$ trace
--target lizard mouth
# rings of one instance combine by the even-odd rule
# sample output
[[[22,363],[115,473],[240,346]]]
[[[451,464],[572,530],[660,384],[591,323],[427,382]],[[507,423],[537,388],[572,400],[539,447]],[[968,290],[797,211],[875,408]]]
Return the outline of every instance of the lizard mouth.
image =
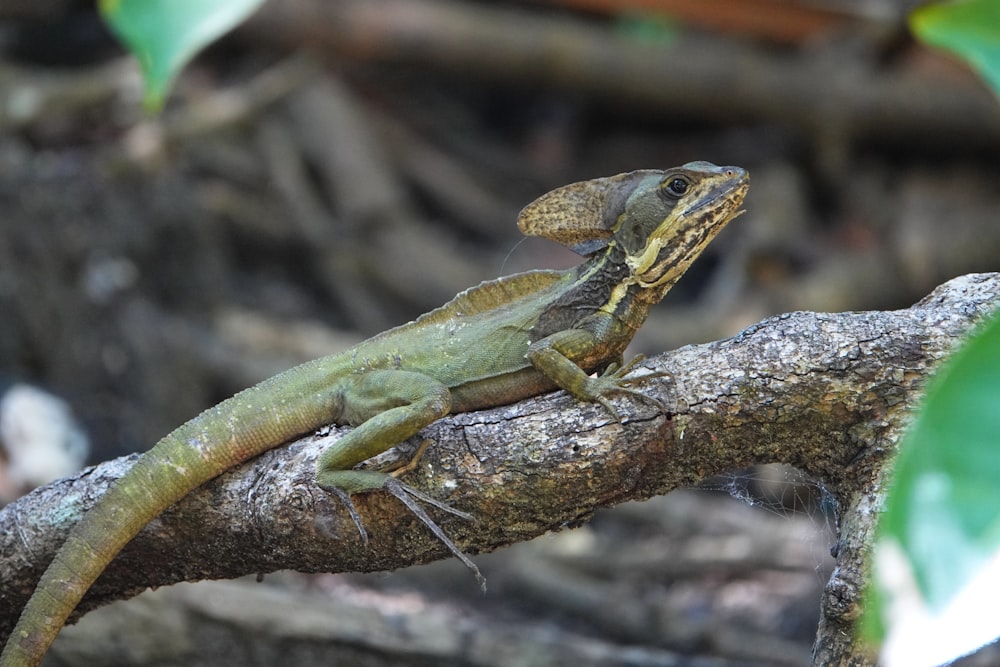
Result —
[[[684,217],[697,216],[707,209],[719,209],[731,211],[727,221],[732,219],[743,213],[743,209],[737,210],[742,203],[749,188],[749,174],[744,170],[737,167],[725,167],[724,174],[710,180],[706,180],[702,185],[703,192],[680,214]]]

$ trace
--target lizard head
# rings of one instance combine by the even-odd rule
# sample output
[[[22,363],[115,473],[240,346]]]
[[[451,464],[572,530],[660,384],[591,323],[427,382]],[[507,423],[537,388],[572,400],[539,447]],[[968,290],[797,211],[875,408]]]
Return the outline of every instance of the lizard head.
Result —
[[[748,190],[749,178],[745,170],[737,167],[718,167],[706,162],[695,162],[660,173],[657,177],[643,179],[630,194],[612,229],[614,241],[624,250],[632,281],[644,288],[668,287],[676,281],[724,226],[741,212],[739,208]]]
[[[630,273],[629,282],[645,288],[670,287],[721,229],[737,215],[749,186],[748,173],[739,167],[719,167],[707,162],[694,162],[668,170],[642,170],[567,185],[542,196],[523,209],[517,222],[523,234],[545,237],[567,246],[582,255],[592,255],[614,245],[623,250]]]

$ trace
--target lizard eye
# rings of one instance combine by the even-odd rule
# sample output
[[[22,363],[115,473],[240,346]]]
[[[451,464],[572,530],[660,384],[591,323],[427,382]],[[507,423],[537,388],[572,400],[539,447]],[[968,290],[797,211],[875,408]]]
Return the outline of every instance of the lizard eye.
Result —
[[[667,184],[667,189],[671,195],[678,197],[682,196],[688,191],[689,185],[685,179],[678,177],[676,177]]]

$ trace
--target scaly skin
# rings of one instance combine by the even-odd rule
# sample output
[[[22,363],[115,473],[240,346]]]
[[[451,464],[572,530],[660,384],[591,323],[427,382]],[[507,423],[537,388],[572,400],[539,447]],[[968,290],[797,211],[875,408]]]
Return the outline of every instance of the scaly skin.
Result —
[[[580,400],[599,402],[617,415],[607,397],[614,393],[640,393],[627,386],[621,355],[648,313],[721,229],[737,214],[749,185],[744,170],[698,162],[667,171],[641,171],[565,186],[539,198],[523,210],[518,222],[523,233],[551,238],[586,255],[588,260],[571,270],[529,272],[483,283],[412,322],[369,339],[343,353],[305,363],[235,395],[176,429],[143,455],[71,531],[32,595],[0,656],[0,667],[36,666],[83,595],[114,557],[148,522],[191,491],[235,465],[331,422],[356,426],[320,457],[316,483],[341,497],[363,532],[349,495],[379,489],[389,491],[414,511],[457,556],[476,569],[413,500],[411,495],[461,515],[380,472],[352,470],[354,466],[398,444],[445,414],[499,406],[562,387]]]

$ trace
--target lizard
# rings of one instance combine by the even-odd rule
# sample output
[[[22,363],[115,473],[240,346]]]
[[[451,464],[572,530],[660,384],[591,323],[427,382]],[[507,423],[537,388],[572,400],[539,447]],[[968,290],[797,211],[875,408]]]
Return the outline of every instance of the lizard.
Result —
[[[0,656],[0,667],[36,666],[84,594],[121,549],[153,518],[205,482],[265,451],[331,423],[354,427],[319,455],[315,482],[343,502],[364,538],[364,528],[350,498],[354,494],[383,490],[398,498],[482,579],[476,567],[421,508],[416,499],[466,518],[471,517],[401,482],[393,474],[354,467],[418,434],[421,429],[447,414],[501,406],[561,388],[579,400],[600,403],[618,420],[622,419],[608,397],[620,393],[656,400],[631,386],[638,380],[626,377],[640,357],[623,364],[624,351],[652,306],[659,302],[709,243],[738,214],[749,185],[748,172],[738,167],[693,162],[668,170],[639,170],[564,186],[539,197],[522,210],[516,222],[523,235],[544,237],[569,247],[586,258],[577,266],[563,271],[535,270],[487,281],[465,291],[440,308],[333,355],[309,361],[246,389],[176,428],[142,456],[71,529],[27,603]]]

